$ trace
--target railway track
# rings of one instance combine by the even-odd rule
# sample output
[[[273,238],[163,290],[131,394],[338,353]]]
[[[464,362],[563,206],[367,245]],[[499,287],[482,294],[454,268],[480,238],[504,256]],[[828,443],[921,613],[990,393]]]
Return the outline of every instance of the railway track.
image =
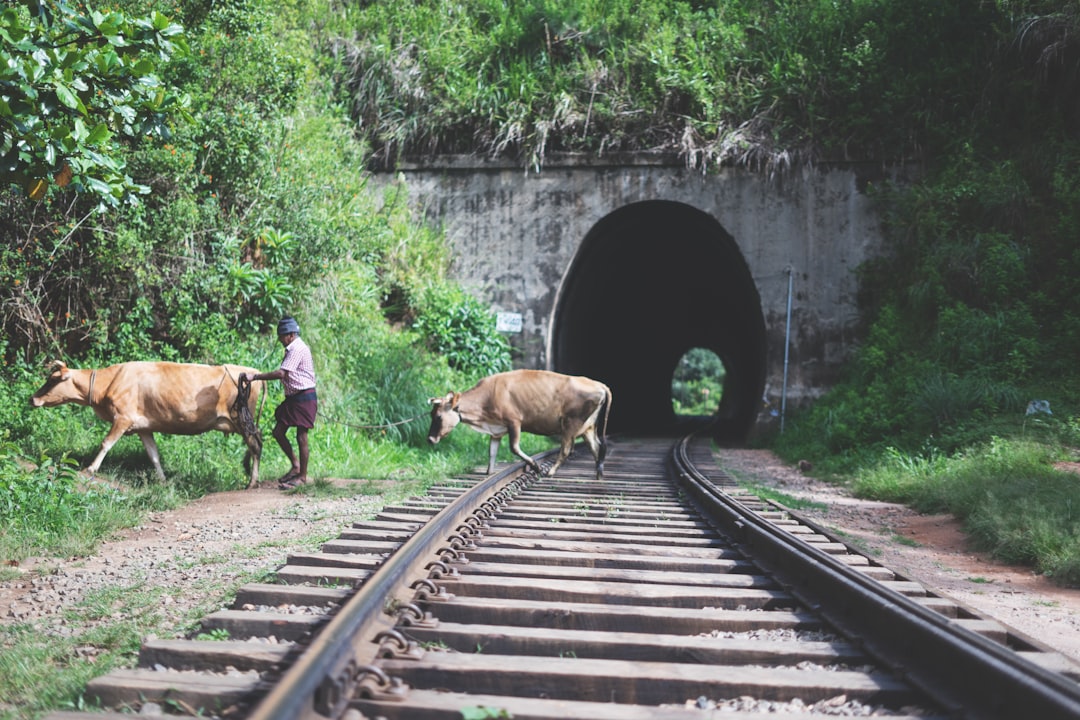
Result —
[[[203,618],[199,634],[228,640],[154,640],[143,645],[138,667],[91,680],[86,694],[116,712],[146,711],[228,718],[276,719],[577,718],[592,720],[651,718],[757,717],[763,712],[957,718],[1080,718],[1078,669],[1066,659],[933,593],[858,554],[798,514],[744,493],[714,463],[706,441],[622,439],[612,441],[604,481],[596,482],[589,453],[578,453],[552,478],[536,478],[515,465],[491,477],[458,478],[350,528],[315,553],[291,556],[274,583],[244,586],[231,608]],[[92,716],[75,713],[53,713],[52,720]]]

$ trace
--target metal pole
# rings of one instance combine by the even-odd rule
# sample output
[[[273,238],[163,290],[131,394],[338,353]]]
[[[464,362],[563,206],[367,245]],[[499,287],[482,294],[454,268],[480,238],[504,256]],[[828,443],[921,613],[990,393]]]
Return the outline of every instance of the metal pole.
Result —
[[[784,361],[780,424],[780,432],[783,433],[785,424],[786,402],[789,360],[792,304],[793,284],[793,269],[790,265],[787,270],[788,274],[788,290],[786,320]]]

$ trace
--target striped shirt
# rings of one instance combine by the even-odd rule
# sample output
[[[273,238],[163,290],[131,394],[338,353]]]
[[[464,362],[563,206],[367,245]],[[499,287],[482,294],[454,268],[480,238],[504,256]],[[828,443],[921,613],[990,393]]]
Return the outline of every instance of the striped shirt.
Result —
[[[316,380],[312,354],[308,345],[298,336],[285,348],[285,355],[280,366],[281,370],[285,371],[285,375],[282,381],[286,396],[290,396],[302,391],[315,388]]]

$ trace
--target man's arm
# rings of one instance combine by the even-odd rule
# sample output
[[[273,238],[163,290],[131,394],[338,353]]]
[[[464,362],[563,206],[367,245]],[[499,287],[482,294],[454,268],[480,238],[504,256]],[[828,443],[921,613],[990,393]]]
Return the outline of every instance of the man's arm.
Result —
[[[280,368],[269,372],[253,374],[249,373],[242,373],[240,377],[250,380],[283,380],[287,375],[287,371]]]

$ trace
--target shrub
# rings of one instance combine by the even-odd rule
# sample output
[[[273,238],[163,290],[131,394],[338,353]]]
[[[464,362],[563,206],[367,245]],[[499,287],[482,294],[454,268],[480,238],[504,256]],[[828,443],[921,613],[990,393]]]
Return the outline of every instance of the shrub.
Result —
[[[445,357],[452,368],[475,379],[507,370],[511,368],[509,342],[496,331],[495,315],[488,307],[459,288],[448,285],[428,286],[421,291],[415,303],[417,315],[412,328],[421,335],[431,350]]]

